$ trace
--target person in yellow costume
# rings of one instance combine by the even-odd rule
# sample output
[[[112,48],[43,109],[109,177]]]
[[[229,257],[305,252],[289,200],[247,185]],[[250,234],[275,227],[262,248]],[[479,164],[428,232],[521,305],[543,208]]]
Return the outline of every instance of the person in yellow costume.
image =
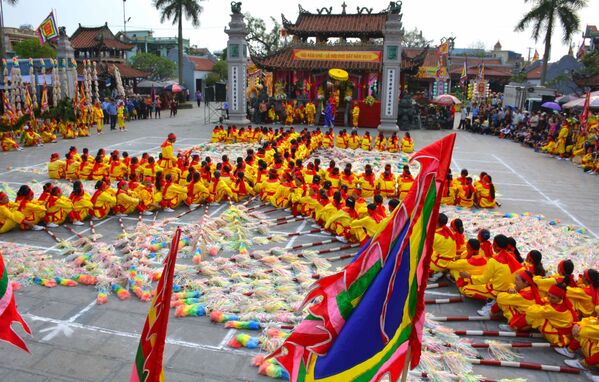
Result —
[[[363,136],[361,142],[361,149],[363,150],[370,151],[372,148],[372,138],[369,132],[367,131],[366,131]]]
[[[358,131],[352,131],[351,134],[347,140],[347,144],[349,149],[353,149],[354,150],[359,148],[361,144],[361,139],[358,135]]]
[[[1,137],[0,144],[2,151],[23,150],[17,142],[11,137],[11,133],[9,132],[3,132]]]
[[[29,147],[39,145],[37,146],[42,145],[42,139],[40,135],[36,132],[29,126],[25,125],[23,128],[23,142],[24,146]]]
[[[80,164],[81,163],[72,158],[72,153],[70,152],[66,154],[65,168],[66,170],[65,175],[65,179],[70,180],[75,180],[80,179],[79,174]]]
[[[509,244],[508,238],[504,235],[495,235],[493,246],[496,253],[492,258],[487,260],[487,264],[484,273],[480,275],[472,275],[467,272],[460,272],[460,279],[458,280],[463,286],[459,288],[462,294],[467,297],[484,300],[491,299],[495,299],[500,292],[506,292],[514,286],[515,278],[515,274],[524,268],[518,263],[511,253],[507,251]],[[479,315],[486,316],[491,312],[492,302],[478,311]]]
[[[364,217],[357,219],[353,220],[350,224],[351,232],[355,234],[357,239],[360,243],[365,244],[380,228],[383,217],[376,213],[376,206],[373,202],[367,205],[367,213]]]
[[[233,200],[234,196],[233,192],[227,184],[221,177],[221,173],[217,169],[214,173],[213,178],[209,187],[209,201],[212,203],[218,203],[223,200]]]
[[[494,208],[496,205],[496,193],[494,184],[493,184],[491,176],[487,174],[483,176],[478,188],[476,190],[476,197],[477,203],[480,208]]]
[[[503,312],[503,316],[507,319],[508,323],[500,325],[501,330],[525,331],[530,329],[530,326],[526,320],[526,312],[529,307],[535,304],[541,304],[542,300],[537,287],[533,280],[533,274],[526,270],[522,270],[515,275],[515,284],[514,288],[510,288],[507,292],[500,292],[497,296],[497,307]],[[494,311],[498,308],[492,308]]]
[[[24,218],[23,214],[15,209],[13,205],[9,201],[7,194],[3,192],[0,192],[0,234],[5,233],[10,231],[24,222]]]
[[[268,179],[262,182],[261,185],[257,191],[259,191],[261,200],[268,202],[270,202],[271,198],[275,195],[280,186],[280,184],[276,170],[271,168],[268,173]]]
[[[568,366],[583,370],[587,370],[592,368],[596,368],[599,364],[599,320],[596,315],[591,317],[586,317],[573,325],[572,330],[572,334],[573,338],[567,347],[565,352],[561,349],[556,349],[561,354],[571,358],[576,357],[576,351],[580,350],[584,358],[580,359],[564,360],[564,363]],[[596,309],[599,311],[599,307]]]
[[[275,123],[278,119],[274,105],[271,105],[269,109],[268,110],[268,118],[271,123]]]
[[[47,120],[45,120],[42,125],[41,128],[42,142],[45,143],[53,143],[57,142],[57,138],[55,133],[54,135],[54,129],[51,123]]]
[[[329,130],[324,136],[322,142],[322,147],[325,148],[329,148],[333,147],[335,139],[335,135],[333,131],[333,129],[329,129]]]
[[[567,291],[567,295],[574,307],[576,311],[580,313],[582,317],[587,317],[595,314],[595,307],[599,305],[599,272],[594,269],[586,269],[581,276],[580,276],[576,287],[568,287]]]
[[[448,205],[455,205],[456,190],[455,183],[452,175],[450,171],[447,175],[446,181],[444,182],[442,190],[441,204]]]
[[[476,194],[476,190],[472,184],[472,178],[467,176],[466,180],[466,184],[457,184],[456,189],[456,205],[463,207],[469,208],[473,207]]]
[[[569,345],[572,338],[571,330],[574,324],[577,320],[577,315],[566,295],[565,286],[552,285],[549,289],[546,302],[532,305],[526,309],[526,320],[531,327],[540,331],[548,342],[550,342],[554,347],[564,348]]]
[[[386,151],[387,149],[387,141],[385,138],[383,133],[381,132],[380,131],[375,140],[374,148],[378,151]]]
[[[153,211],[160,208],[160,202],[161,196],[160,192],[157,192],[153,183],[151,177],[145,177],[142,184],[135,188],[134,193],[140,200],[140,204],[143,204],[145,211],[144,209],[143,215],[151,216]]]
[[[77,136],[80,137],[86,137],[90,135],[89,129],[86,123],[82,121],[79,121],[77,125]]]
[[[335,145],[337,147],[342,149],[346,149],[348,146],[348,137],[344,129],[343,131],[340,131],[336,138]]]
[[[411,188],[414,181],[414,178],[411,173],[408,165],[404,165],[402,173],[397,179],[397,183],[398,189],[399,199],[402,200],[406,197],[408,193]]]
[[[348,241],[355,242],[357,238],[364,230],[360,227],[351,229],[351,223],[355,220],[359,219],[358,213],[355,209],[355,201],[352,197],[348,197],[344,203],[344,207],[333,213],[325,222],[325,229],[331,230],[337,234],[337,238],[339,241],[346,242]]]
[[[69,198],[73,204],[73,209],[70,215],[73,225],[83,225],[83,221],[88,217],[93,208],[93,203],[91,202],[91,198],[90,194],[84,191],[81,181],[78,180],[73,183],[73,190],[69,196]]]
[[[15,202],[18,211],[25,217],[21,223],[21,229],[41,230],[43,228],[37,225],[45,216],[46,212],[46,207],[44,206],[44,202],[38,200],[34,200],[34,194],[30,187],[26,185],[22,185],[18,190]]]
[[[568,122],[564,121],[559,132],[557,140],[556,155],[559,155],[559,158],[563,158],[562,159],[566,157],[566,143],[569,133],[569,127]]]
[[[96,126],[96,131],[98,135],[101,135],[104,127],[104,113],[101,107],[100,101],[96,101],[92,109],[92,111],[91,115]]]
[[[393,132],[391,137],[388,139],[387,144],[387,149],[389,152],[396,153],[400,151],[400,142],[396,132]]]
[[[63,135],[63,139],[75,139],[77,135],[72,122],[68,122],[64,125],[64,129],[62,135]]]
[[[409,132],[405,132],[404,136],[401,141],[401,151],[408,154],[413,152],[414,148],[414,143],[411,137]]]
[[[163,167],[165,174],[171,173],[172,169],[177,166],[177,159],[174,154],[174,150],[173,146],[176,141],[176,136],[174,133],[170,133],[165,141],[162,143],[161,148],[162,159],[164,163]]]
[[[174,212],[174,209],[178,207],[187,197],[187,188],[180,185],[173,181],[171,174],[166,174],[164,179],[165,183],[162,189],[162,196],[161,205],[165,212]]]
[[[143,212],[143,203],[140,207],[140,199],[129,190],[129,186],[127,182],[122,180],[117,183],[116,203],[113,209],[117,216],[122,217],[132,213],[137,210],[140,212]]]
[[[548,139],[547,143],[541,147],[541,151],[545,153],[551,154],[555,154],[557,150],[557,144],[555,140],[552,136],[549,136]]]
[[[359,121],[360,109],[357,102],[355,102],[351,112],[352,114],[352,124],[353,128],[358,128]]]
[[[288,102],[285,106],[285,111],[286,115],[285,122],[286,125],[290,125],[293,124],[293,120],[294,112],[293,106],[291,102]]]
[[[451,230],[447,225],[448,221],[447,215],[439,212],[438,220],[433,242],[433,252],[431,257],[430,270],[434,274],[429,280],[433,283],[443,276],[443,272],[447,270],[447,266],[451,261],[455,260],[456,252],[456,243]]]
[[[384,197],[393,197],[397,195],[396,188],[396,177],[391,171],[391,166],[387,164],[384,169],[384,171],[378,178],[375,186],[379,193]]]
[[[314,124],[315,116],[316,112],[316,108],[313,102],[312,101],[308,101],[305,108],[306,120],[307,124],[311,126],[315,125]]]
[[[476,239],[470,239],[466,244],[466,254],[465,258],[457,258],[446,263],[446,268],[454,280],[459,280],[459,272],[467,272],[472,275],[479,275],[484,273],[487,260],[484,253],[480,249],[480,242]],[[458,285],[459,287],[463,285]]]
[[[51,228],[55,228],[64,222],[74,208],[73,203],[70,199],[63,195],[61,190],[59,187],[55,187],[51,190],[51,194],[46,203],[46,214],[44,218],[47,227]]]
[[[95,191],[91,198],[93,206],[92,210],[93,220],[99,220],[104,218],[110,213],[112,209],[116,204],[116,198],[111,191],[109,185],[102,180],[97,180],[95,187]]]
[[[60,160],[58,152],[51,155],[50,161],[47,166],[48,172],[48,177],[51,179],[64,179],[66,171],[66,165],[65,161]]]
[[[125,113],[124,106],[122,103],[118,105],[117,112],[117,121],[118,127],[120,131],[125,131],[127,130],[125,126]]]

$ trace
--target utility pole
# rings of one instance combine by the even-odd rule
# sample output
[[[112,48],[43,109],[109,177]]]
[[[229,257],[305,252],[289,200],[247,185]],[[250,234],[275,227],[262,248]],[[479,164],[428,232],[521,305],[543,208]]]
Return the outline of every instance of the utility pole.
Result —
[[[126,21],[127,23],[125,9],[126,0],[123,0],[123,41],[126,41]]]
[[[3,15],[3,0],[0,0],[0,59],[5,57],[6,53],[5,38],[4,24]]]
[[[529,47],[527,48],[528,50],[528,57],[527,61],[530,65],[531,57],[531,52],[533,48],[534,47]]]

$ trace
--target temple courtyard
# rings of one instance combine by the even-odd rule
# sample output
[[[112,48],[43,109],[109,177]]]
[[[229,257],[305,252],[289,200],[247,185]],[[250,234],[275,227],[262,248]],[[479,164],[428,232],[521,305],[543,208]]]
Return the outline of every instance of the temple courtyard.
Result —
[[[105,305],[97,305],[95,288],[86,286],[46,288],[33,285],[18,291],[16,297],[19,310],[33,331],[33,338],[25,337],[32,354],[19,351],[5,343],[0,343],[0,380],[13,382],[26,381],[123,381],[128,380],[149,304],[133,298],[122,302],[112,296]],[[599,194],[598,177],[586,175],[566,161],[557,161],[511,142],[491,136],[474,135],[459,131],[451,168],[456,172],[465,167],[474,175],[484,170],[493,176],[501,206],[496,210],[507,213],[542,215],[564,229],[569,225],[594,238],[599,236],[599,220],[592,206]],[[204,122],[204,108],[180,111],[178,117],[129,122],[125,133],[106,131],[105,135],[60,142],[18,152],[0,153],[0,183],[6,183],[15,188],[26,182],[43,182],[47,180],[45,165],[52,152],[64,153],[71,144],[81,148],[127,151],[131,154],[158,151],[161,143],[169,132],[177,133],[176,148],[185,148],[209,141],[213,124]],[[241,330],[227,329],[211,323],[207,317],[176,318],[172,311],[165,353],[166,379],[172,381],[265,381],[271,379],[259,375],[250,360],[260,352],[243,348],[232,349],[226,345]],[[524,378],[530,381],[585,381],[585,376],[516,369],[474,366],[474,372],[491,379]],[[14,232],[0,236],[0,240],[9,247],[18,244],[27,245],[47,252],[48,256],[56,256],[61,252],[55,241],[44,232]],[[436,316],[475,315],[482,303],[469,300],[459,303],[427,306],[427,312]],[[564,358],[549,348],[517,350],[520,360],[561,366]],[[112,241],[121,231],[117,217],[109,217],[96,224],[96,232],[102,235],[102,241]],[[316,241],[327,240],[328,234],[316,233],[291,237],[275,245],[287,249]],[[445,135],[447,131],[411,131],[417,150]],[[499,323],[488,321],[443,323],[453,329],[496,330]],[[281,234],[308,231],[313,223],[308,219],[271,228]],[[458,297],[458,291],[452,286],[427,291],[426,298]],[[202,208],[179,219],[182,225],[198,221],[205,214]],[[52,230],[60,240],[76,240],[78,236],[60,227]],[[207,217],[217,217],[230,205],[226,204],[208,206]],[[138,221],[136,217],[122,219],[126,230],[133,230]],[[328,257],[356,253],[357,247],[322,255]],[[287,216],[288,212],[281,210],[268,214],[269,220]],[[89,235],[89,226],[73,227],[80,235]],[[157,223],[178,213],[173,214],[159,213]],[[338,248],[340,243],[329,243],[317,249]],[[520,338],[517,342],[542,341],[538,339]],[[485,350],[480,350],[482,357],[491,358]],[[247,207],[259,206],[260,202],[252,201]],[[492,338],[471,338],[477,342]],[[336,261],[335,266],[345,265],[344,261]],[[143,222],[152,223],[152,216]]]

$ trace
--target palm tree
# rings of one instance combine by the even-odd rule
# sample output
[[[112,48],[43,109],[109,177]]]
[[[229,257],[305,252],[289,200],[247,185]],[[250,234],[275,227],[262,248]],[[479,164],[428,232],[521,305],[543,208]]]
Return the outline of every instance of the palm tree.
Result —
[[[576,12],[587,5],[587,0],[532,0],[534,3],[533,8],[527,13],[523,17],[515,27],[515,31],[524,31],[529,25],[533,24],[532,38],[538,42],[542,29],[546,30],[544,39],[545,45],[540,83],[542,87],[545,83],[548,62],[550,55],[552,35],[558,21],[561,25],[564,32],[563,39],[563,43],[569,43],[573,35],[580,27],[580,19]]]
[[[178,71],[179,83],[183,85],[183,42],[182,21],[183,17],[191,21],[192,25],[195,27],[199,27],[199,16],[203,9],[199,4],[199,0],[154,0],[155,8],[161,11],[161,23],[168,19],[173,19],[173,25],[178,22]]]
[[[0,0],[0,59],[5,57],[6,55],[5,37],[4,30],[3,6],[3,0]],[[16,5],[16,4],[18,0],[6,0],[6,2],[10,5]]]

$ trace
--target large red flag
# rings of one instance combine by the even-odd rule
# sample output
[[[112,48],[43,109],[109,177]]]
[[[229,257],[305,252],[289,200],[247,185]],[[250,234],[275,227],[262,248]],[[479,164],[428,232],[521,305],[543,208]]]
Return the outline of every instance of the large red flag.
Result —
[[[11,326],[12,322],[17,322],[21,324],[24,330],[31,335],[31,332],[27,324],[21,317],[16,308],[16,303],[11,282],[8,279],[8,272],[4,264],[2,255],[0,255],[0,340],[3,340],[13,344],[28,352],[29,351],[25,343],[19,335],[15,333]]]
[[[162,367],[164,347],[166,338],[172,290],[174,271],[181,234],[181,230],[178,226],[171,244],[169,253],[165,261],[163,272],[150,308],[148,314],[141,336],[135,360],[130,378],[130,382],[160,382],[164,381],[164,372]]]

